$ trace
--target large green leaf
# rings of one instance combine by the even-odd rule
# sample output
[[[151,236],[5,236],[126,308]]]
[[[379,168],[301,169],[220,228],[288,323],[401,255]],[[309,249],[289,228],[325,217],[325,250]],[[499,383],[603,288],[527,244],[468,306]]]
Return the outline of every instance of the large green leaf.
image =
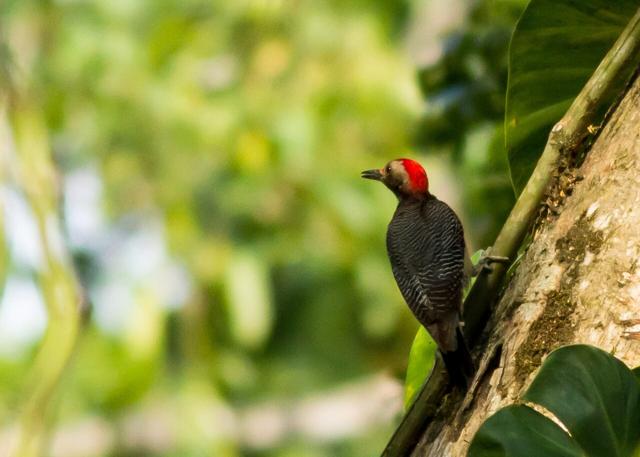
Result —
[[[590,456],[613,457],[617,456],[622,457],[631,455],[640,442],[640,388],[634,373],[615,357],[597,348],[584,345],[574,345],[561,348],[550,354],[526,393],[524,399],[543,406],[555,414],[569,430],[573,437]]]
[[[529,407],[522,405],[512,405],[502,409],[488,419],[483,425],[475,436],[469,450],[468,457],[541,457],[580,457],[584,455],[574,440],[552,421]]]
[[[526,405],[510,406],[499,411],[483,424],[474,438],[469,450],[469,457],[577,456],[600,457],[622,457],[638,455],[640,440],[640,386],[634,373],[615,357],[595,347],[584,345],[574,345],[561,348],[550,354],[543,364],[523,399],[528,402],[542,406],[555,415],[567,429],[568,433]]]
[[[410,406],[425,380],[427,376],[431,371],[434,364],[437,345],[424,328],[421,325],[415,337],[411,348],[410,353],[405,382],[405,388],[404,405],[406,410]]]
[[[523,13],[513,33],[509,54],[509,74],[505,120],[505,135],[512,181],[517,194],[523,189],[544,147],[551,127],[560,119],[640,5],[640,0],[532,0]],[[603,103],[603,107],[609,106],[616,93],[612,93]]]

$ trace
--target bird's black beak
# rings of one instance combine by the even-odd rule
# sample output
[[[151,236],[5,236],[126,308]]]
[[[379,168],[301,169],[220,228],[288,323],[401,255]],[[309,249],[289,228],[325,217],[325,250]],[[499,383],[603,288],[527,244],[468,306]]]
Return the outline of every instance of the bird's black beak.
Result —
[[[383,176],[380,170],[378,169],[372,169],[370,170],[366,170],[361,172],[361,177],[367,179],[378,180],[378,181],[382,180]]]

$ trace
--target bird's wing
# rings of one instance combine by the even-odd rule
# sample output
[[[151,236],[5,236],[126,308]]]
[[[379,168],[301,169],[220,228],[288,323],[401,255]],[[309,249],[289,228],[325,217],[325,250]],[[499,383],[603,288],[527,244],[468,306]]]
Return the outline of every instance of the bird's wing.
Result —
[[[462,292],[464,279],[465,245],[462,225],[452,209],[438,199],[424,205],[420,212],[414,211],[397,212],[389,227],[387,239],[387,247],[395,278],[406,301],[420,322],[425,326],[440,319],[444,316],[459,313],[462,299]]]

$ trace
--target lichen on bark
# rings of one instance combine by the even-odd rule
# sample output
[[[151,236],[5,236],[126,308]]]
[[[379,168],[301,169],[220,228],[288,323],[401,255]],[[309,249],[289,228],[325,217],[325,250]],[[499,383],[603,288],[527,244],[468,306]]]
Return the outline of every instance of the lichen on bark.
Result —
[[[603,235],[601,231],[593,229],[591,224],[593,217],[588,217],[585,210],[580,218],[569,230],[566,235],[558,239],[555,244],[557,263],[566,266],[558,288],[549,292],[546,297],[546,303],[540,314],[530,326],[525,342],[518,348],[515,357],[515,380],[521,387],[534,369],[540,366],[543,357],[554,349],[572,341],[576,324],[573,317],[576,306],[573,290],[580,275],[580,269],[587,255],[597,255],[603,242]]]

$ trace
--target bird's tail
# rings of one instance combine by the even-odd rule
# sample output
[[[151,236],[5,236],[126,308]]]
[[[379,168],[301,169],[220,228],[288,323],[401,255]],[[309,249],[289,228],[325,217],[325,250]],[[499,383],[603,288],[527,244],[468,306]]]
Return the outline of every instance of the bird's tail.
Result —
[[[442,357],[451,381],[453,384],[458,386],[465,390],[469,387],[473,377],[475,369],[471,356],[465,341],[460,327],[456,328],[456,338],[457,344],[456,350],[447,352],[441,351]]]

